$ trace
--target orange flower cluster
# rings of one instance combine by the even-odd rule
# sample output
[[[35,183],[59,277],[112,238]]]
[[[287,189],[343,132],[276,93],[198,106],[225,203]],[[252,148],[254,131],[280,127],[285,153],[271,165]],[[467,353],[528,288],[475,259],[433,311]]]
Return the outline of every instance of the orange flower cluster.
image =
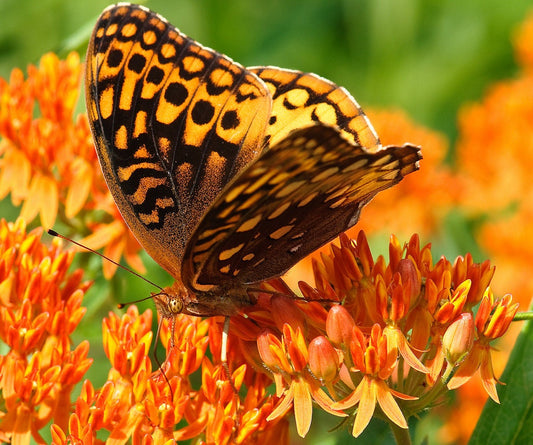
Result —
[[[305,437],[311,424],[313,401],[327,413],[353,419],[353,435],[360,435],[374,415],[388,420],[399,428],[407,428],[406,419],[431,405],[449,389],[459,387],[479,369],[487,392],[497,401],[491,363],[490,342],[504,333],[518,308],[508,296],[496,301],[487,287],[495,270],[488,263],[474,264],[469,256],[458,258],[453,265],[444,258],[433,264],[429,246],[420,248],[416,235],[403,248],[395,238],[391,240],[388,265],[382,256],[374,260],[362,231],[356,243],[342,235],[340,245],[314,263],[316,289],[301,281],[300,288],[307,301],[296,298],[280,279],[266,283],[257,305],[246,309],[247,317],[235,316],[231,320],[229,358],[231,382],[220,359],[222,335],[219,320],[178,315],[171,330],[167,319],[162,322],[161,339],[168,355],[161,368],[153,373],[148,353],[152,339],[150,310],[141,315],[133,305],[121,318],[112,313],[104,322],[104,349],[112,365],[106,383],[99,389],[86,380],[71,412],[71,392],[91,364],[86,341],[72,351],[69,337],[85,311],[79,306],[88,283],[81,283],[81,271],[66,275],[73,252],[61,253],[57,242],[47,248],[39,242],[40,230],[27,234],[21,218],[16,224],[0,223],[1,338],[12,350],[2,358],[1,387],[5,412],[0,423],[1,438],[27,444],[30,436],[42,441],[39,432],[51,419],[53,444],[102,443],[98,433],[105,429],[111,442],[166,443],[194,438],[205,444],[255,443],[289,443],[287,414],[293,407],[298,433]],[[277,389],[274,396],[268,393],[273,380]],[[480,303],[475,318],[471,310]]]
[[[151,325],[151,310],[140,315],[133,305],[121,319],[113,313],[104,322],[104,348],[112,366],[107,381],[100,390],[95,390],[90,382],[86,381],[68,423],[68,429],[56,424],[52,426],[53,444],[83,443],[87,444],[102,443],[96,439],[98,431],[105,430],[109,431],[109,440],[122,442],[132,437],[135,443],[150,444],[155,443],[160,444],[200,437],[204,437],[204,444],[246,443],[254,435],[261,443],[267,443],[271,436],[258,434],[267,427],[275,431],[276,424],[268,425],[265,419],[272,410],[273,400],[265,392],[269,380],[263,375],[253,376],[252,381],[247,381],[247,396],[242,400],[236,395],[220,364],[215,365],[205,356],[208,342],[215,334],[211,333],[213,321],[186,316],[179,316],[175,322],[174,333],[177,343],[169,349],[167,359],[160,370],[152,372],[151,363],[147,355],[152,338]],[[231,376],[238,390],[246,379],[244,367],[239,367]],[[194,389],[190,377],[201,368],[201,387]],[[163,341],[168,342],[168,326],[164,327]]]
[[[107,256],[117,261],[124,255],[130,264],[139,270],[144,269],[137,255],[140,247],[124,223],[109,193],[97,164],[96,155],[86,116],[82,114],[74,118],[74,110],[80,89],[81,66],[78,53],[71,53],[64,62],[51,53],[43,56],[38,67],[29,65],[27,80],[20,69],[13,69],[9,83],[0,77],[0,200],[10,194],[14,206],[22,205],[20,216],[26,221],[31,221],[39,215],[43,227],[51,228],[58,218],[76,234],[92,234],[83,242],[95,249],[104,247]],[[110,277],[116,268],[111,262],[104,265],[105,276]]]
[[[39,67],[29,66],[27,81],[20,69],[13,69],[9,83],[0,78],[0,126],[2,162],[0,166],[0,199],[10,193],[14,205],[24,204],[20,215],[28,222],[40,215],[43,227],[51,227],[56,220],[59,210],[59,202],[63,202],[66,218],[73,218],[86,206],[89,194],[94,184],[95,170],[93,166],[96,159],[87,120],[79,116],[74,122],[72,118],[79,91],[79,80],[82,68],[77,53],[71,53],[65,61],[61,61],[53,54],[44,55]],[[34,109],[38,106],[40,117],[34,119]]]
[[[82,270],[67,274],[68,269],[73,257],[73,252],[61,252],[59,243],[55,242],[48,247],[40,243],[41,228],[26,234],[26,228],[22,218],[11,224],[2,219],[0,223],[0,337],[9,349],[0,359],[1,418],[0,423],[0,440],[5,443],[29,443],[31,436],[39,443],[44,443],[39,431],[52,420],[59,425],[66,425],[70,411],[71,392],[93,362],[87,358],[89,346],[87,340],[73,349],[70,337],[86,311],[80,304],[90,283],[82,282]]]
[[[93,362],[88,358],[89,344],[86,340],[73,349],[70,337],[85,313],[81,303],[85,292],[91,284],[82,282],[82,270],[66,273],[74,256],[74,251],[62,252],[56,239],[49,248],[41,243],[42,228],[28,233],[21,218],[15,223],[0,222],[0,337],[10,350],[0,357],[0,387],[2,402],[0,426],[0,441],[25,444],[33,437],[38,443],[46,443],[39,432],[52,422],[52,443],[57,444],[84,443],[104,443],[97,438],[100,431],[107,430],[111,441],[122,442],[132,437],[135,443],[165,443],[203,436],[206,444],[246,443],[253,435],[259,443],[271,443],[273,437],[288,437],[288,423],[283,419],[277,422],[266,422],[273,409],[274,398],[266,392],[271,380],[263,373],[247,372],[246,366],[239,366],[231,376],[237,390],[246,385],[246,395],[242,399],[237,396],[220,363],[213,364],[205,354],[210,341],[212,351],[220,349],[221,332],[215,321],[185,316],[178,317],[174,324],[174,343],[161,370],[152,371],[148,352],[152,339],[150,310],[141,315],[133,305],[121,318],[112,313],[104,322],[104,349],[111,363],[107,382],[97,390],[89,380],[85,381],[72,409],[72,392]],[[199,388],[193,389],[190,377],[200,369],[202,382]],[[161,339],[168,347],[170,335],[166,322]],[[187,426],[176,429],[181,422]]]
[[[286,298],[273,297],[269,310],[285,322],[281,328],[266,330],[259,335],[257,345],[261,361],[273,374],[280,401],[268,419],[282,417],[293,405],[298,433],[304,437],[310,426],[313,400],[325,411],[339,416],[354,415],[352,434],[357,437],[363,432],[379,404],[379,416],[388,420],[400,428],[407,428],[406,418],[429,407],[449,389],[459,387],[480,369],[484,386],[491,397],[498,401],[495,389],[496,380],[492,372],[490,342],[506,331],[518,308],[508,295],[496,301],[488,288],[494,272],[488,261],[481,264],[473,263],[471,256],[459,257],[453,265],[443,257],[434,265],[429,245],[421,248],[415,235],[404,248],[394,236],[389,247],[389,265],[381,255],[374,261],[364,234],[360,232],[356,244],[343,234],[340,239],[340,247],[332,246],[332,253],[313,263],[316,289],[301,281],[300,289],[307,300],[338,301],[343,305],[334,305],[327,311],[318,302],[302,303]],[[472,323],[462,323],[458,329],[456,323],[466,317],[472,319]],[[473,317],[474,308],[481,303],[477,315]],[[455,376],[449,376],[457,366]],[[278,286],[277,291],[283,293],[283,288]],[[247,315],[255,319],[253,311]]]

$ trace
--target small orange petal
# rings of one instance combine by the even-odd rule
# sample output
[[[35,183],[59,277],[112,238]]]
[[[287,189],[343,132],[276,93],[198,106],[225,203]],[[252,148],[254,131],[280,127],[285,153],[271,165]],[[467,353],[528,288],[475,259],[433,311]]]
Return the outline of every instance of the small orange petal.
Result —
[[[20,150],[10,147],[3,156],[0,166],[0,199],[3,199],[10,191],[12,201],[15,206],[20,205],[21,201],[27,197],[31,171],[31,167],[27,158]]]
[[[269,421],[273,420],[279,417],[283,417],[287,412],[290,408],[293,401],[294,395],[294,385],[291,384],[282,397],[280,401],[274,409],[267,418],[268,422]]]
[[[393,396],[386,384],[382,381],[376,381],[376,388],[377,400],[385,415],[395,423],[402,428],[407,429],[408,425],[404,416]]]
[[[293,387],[294,385],[294,411],[297,431],[300,437],[305,437],[309,430],[312,418],[312,400],[308,385],[303,379],[299,379],[292,382]]]
[[[375,380],[367,376],[366,375],[360,383],[361,391],[361,397],[358,408],[353,427],[352,434],[354,437],[358,437],[363,431],[369,423],[374,413],[377,395],[376,396],[377,389]]]
[[[347,397],[339,401],[332,404],[331,407],[337,410],[342,410],[350,408],[356,405],[360,401],[362,394],[363,387],[360,383],[355,390]]]
[[[41,222],[44,227],[52,227],[56,219],[58,210],[58,191],[56,182],[50,178],[40,174],[36,174],[30,183],[30,187],[28,197],[25,201],[21,210],[21,217],[28,221],[32,221],[39,212],[41,216]]]
[[[74,173],[70,184],[68,188],[65,204],[65,213],[67,218],[74,218],[81,210],[85,204],[89,195],[92,186],[93,178],[93,170],[89,165],[86,160],[78,157],[73,160],[72,163],[71,168]]]

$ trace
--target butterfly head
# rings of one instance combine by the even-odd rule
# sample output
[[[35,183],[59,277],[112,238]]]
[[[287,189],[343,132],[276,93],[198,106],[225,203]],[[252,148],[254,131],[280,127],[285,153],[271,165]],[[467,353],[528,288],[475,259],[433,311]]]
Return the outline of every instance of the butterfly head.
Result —
[[[158,313],[164,318],[173,318],[184,311],[185,307],[184,296],[181,292],[177,292],[172,288],[167,288],[162,291],[156,294],[152,294]],[[187,292],[184,288],[183,292]]]

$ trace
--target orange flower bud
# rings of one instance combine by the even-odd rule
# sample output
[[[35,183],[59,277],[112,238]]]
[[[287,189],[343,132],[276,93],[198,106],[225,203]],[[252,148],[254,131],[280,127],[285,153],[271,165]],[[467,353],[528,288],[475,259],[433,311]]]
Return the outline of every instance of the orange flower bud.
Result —
[[[326,331],[329,338],[335,345],[348,345],[353,337],[353,327],[355,326],[355,322],[347,310],[342,305],[335,305],[329,310],[326,322]]]
[[[325,382],[330,382],[336,378],[339,366],[339,358],[338,354],[326,337],[322,336],[318,336],[313,339],[309,345],[309,366],[314,375]]]
[[[272,332],[266,330],[258,336],[257,341],[257,345],[259,353],[262,359],[266,366],[270,368],[276,368],[279,364],[279,354],[275,354],[273,348],[280,351],[284,349],[283,348],[281,342]]]
[[[403,286],[405,287],[409,286],[409,291],[408,295],[410,299],[414,298],[420,293],[421,285],[421,278],[420,273],[415,265],[412,260],[408,259],[403,259],[399,261],[398,267],[398,271],[401,277]]]
[[[455,366],[462,362],[473,346],[475,333],[473,317],[471,313],[462,313],[459,318],[448,327],[443,337],[442,342],[447,361],[451,364]]]

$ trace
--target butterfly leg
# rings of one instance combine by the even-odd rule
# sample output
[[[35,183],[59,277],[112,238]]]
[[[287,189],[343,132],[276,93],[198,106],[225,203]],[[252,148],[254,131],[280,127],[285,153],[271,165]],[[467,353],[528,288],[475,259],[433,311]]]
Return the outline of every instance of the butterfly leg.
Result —
[[[228,340],[230,324],[230,317],[226,315],[224,322],[222,334],[221,357],[221,362],[225,372],[227,379],[231,385],[236,395],[238,395],[238,391],[233,382],[228,362],[228,353],[227,355],[228,347]]]
[[[228,338],[230,323],[230,317],[226,315],[224,322],[223,330],[222,335],[221,360],[226,371],[227,371],[228,377],[229,379],[229,368],[227,360],[227,352]]]

